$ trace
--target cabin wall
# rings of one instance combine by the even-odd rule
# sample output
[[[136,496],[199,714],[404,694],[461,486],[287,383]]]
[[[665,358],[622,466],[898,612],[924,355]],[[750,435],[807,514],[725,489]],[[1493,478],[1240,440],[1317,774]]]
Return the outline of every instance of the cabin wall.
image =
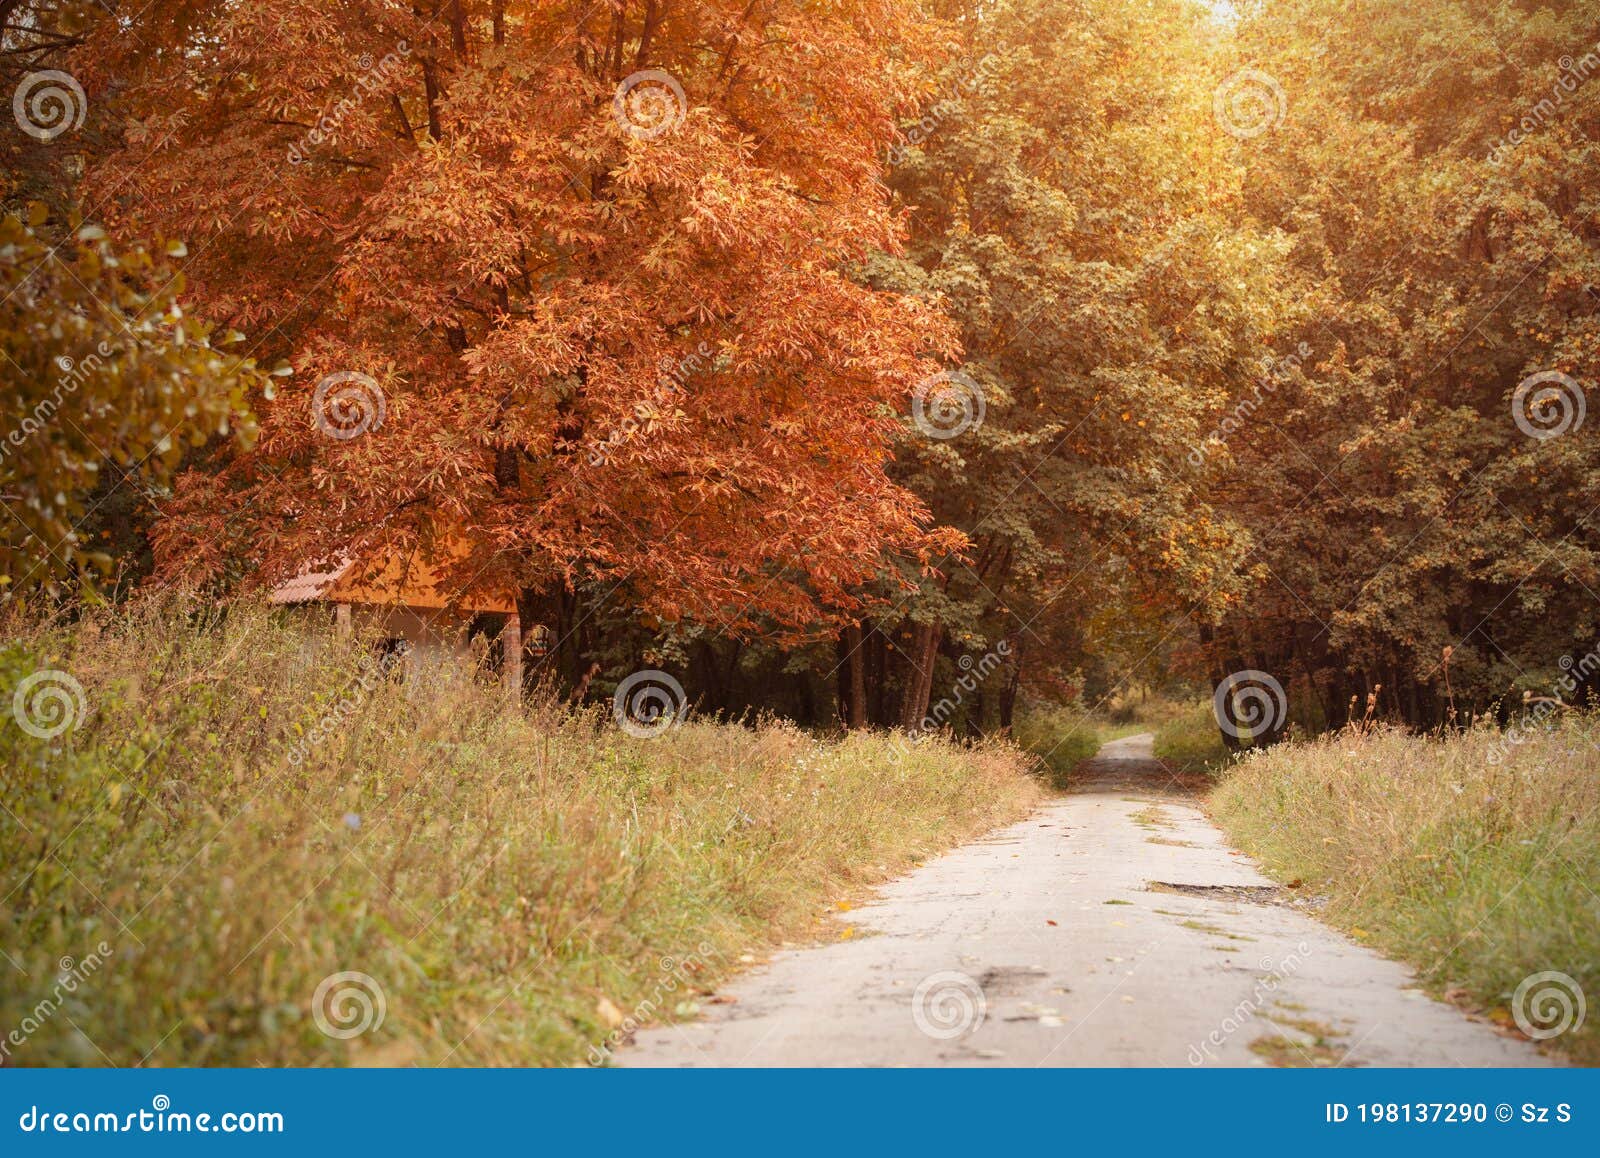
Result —
[[[402,670],[409,694],[433,694],[485,668],[497,671],[503,669],[500,633],[508,616],[492,613],[479,615],[471,612],[365,604],[339,604],[317,601],[295,605],[292,612],[325,629],[330,636],[353,634],[374,644],[381,653],[405,648]],[[469,638],[476,624],[478,640]]]
[[[435,693],[453,683],[465,679],[473,666],[473,656],[467,642],[467,629],[472,617],[468,614],[440,610],[353,604],[350,611],[352,627],[358,635],[380,638],[395,645],[407,645],[403,669],[409,695]]]

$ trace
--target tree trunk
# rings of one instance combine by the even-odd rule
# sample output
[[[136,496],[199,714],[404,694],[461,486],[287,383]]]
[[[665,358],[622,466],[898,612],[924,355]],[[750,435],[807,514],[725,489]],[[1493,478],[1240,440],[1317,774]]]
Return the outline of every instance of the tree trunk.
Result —
[[[1013,641],[1009,641],[1010,652],[1008,657],[1006,679],[1000,698],[999,726],[1003,734],[1009,734],[1014,724],[1015,704],[1019,692],[1022,667],[1022,659],[1021,650],[1024,642],[1020,636]]]
[[[835,638],[835,666],[832,673],[836,706],[836,721],[840,725],[848,728],[849,679],[848,674],[848,650],[844,631],[840,631]]]
[[[934,664],[941,628],[937,623],[917,626],[913,636],[913,645],[908,654],[910,669],[907,674],[906,694],[902,707],[901,728],[908,732],[916,730],[926,716],[931,695]]]
[[[875,624],[870,624],[864,634],[867,663],[867,683],[869,691],[868,720],[871,725],[881,727],[888,726],[890,722],[886,715],[886,690],[888,681],[887,664],[887,654],[884,635]]]
[[[845,714],[847,725],[852,731],[867,727],[866,703],[865,658],[861,628],[857,623],[845,628],[843,639],[847,654],[845,660],[848,670],[848,691]]]
[[[1219,657],[1220,647],[1216,629],[1210,625],[1202,622],[1197,625],[1199,638],[1207,654],[1213,689],[1213,693],[1220,688],[1228,673]],[[1242,749],[1241,740],[1224,726],[1222,720],[1218,718],[1217,722],[1220,736],[1225,748],[1232,753]]]

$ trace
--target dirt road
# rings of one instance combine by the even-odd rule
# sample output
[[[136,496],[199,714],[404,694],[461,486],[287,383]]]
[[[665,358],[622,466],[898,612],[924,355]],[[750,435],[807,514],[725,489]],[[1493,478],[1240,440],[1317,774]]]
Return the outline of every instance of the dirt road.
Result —
[[[1238,1065],[1548,1065],[1530,1045],[1505,1037],[1417,990],[1408,971],[1324,926],[1251,866],[1173,785],[1144,735],[1108,744],[1089,766],[1085,789],[1049,804],[1025,820],[942,857],[882,889],[875,903],[839,917],[856,932],[824,947],[785,951],[728,987],[731,1004],[707,1005],[704,1020],[645,1031],[616,1060],[634,1066],[909,1065],[913,1066]]]

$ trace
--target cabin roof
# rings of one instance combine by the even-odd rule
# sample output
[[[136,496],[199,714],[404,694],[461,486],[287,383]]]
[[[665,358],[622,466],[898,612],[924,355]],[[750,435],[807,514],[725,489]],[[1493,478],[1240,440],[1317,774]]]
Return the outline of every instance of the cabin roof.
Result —
[[[311,565],[274,589],[269,596],[270,603],[292,605],[316,601],[381,606],[399,606],[432,609],[451,608],[474,612],[514,613],[516,609],[515,593],[509,590],[456,592],[442,586],[438,577],[444,568],[464,557],[470,549],[458,538],[445,540],[436,548],[432,558],[424,558],[420,551],[390,553],[376,569],[358,565],[355,556],[344,553],[329,566]]]
[[[347,559],[328,570],[303,570],[271,591],[268,598],[270,603],[290,605],[321,600],[327,597],[328,588],[351,566],[351,561]]]

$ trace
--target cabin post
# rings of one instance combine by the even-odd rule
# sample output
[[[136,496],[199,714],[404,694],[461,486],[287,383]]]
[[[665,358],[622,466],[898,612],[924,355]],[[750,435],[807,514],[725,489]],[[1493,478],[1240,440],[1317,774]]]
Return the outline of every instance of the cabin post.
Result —
[[[513,612],[507,616],[501,633],[503,674],[507,691],[514,697],[520,696],[523,679],[523,653],[520,617],[518,613]]]
[[[349,637],[352,633],[352,611],[350,603],[337,603],[335,609],[335,617],[336,633],[340,638]]]

